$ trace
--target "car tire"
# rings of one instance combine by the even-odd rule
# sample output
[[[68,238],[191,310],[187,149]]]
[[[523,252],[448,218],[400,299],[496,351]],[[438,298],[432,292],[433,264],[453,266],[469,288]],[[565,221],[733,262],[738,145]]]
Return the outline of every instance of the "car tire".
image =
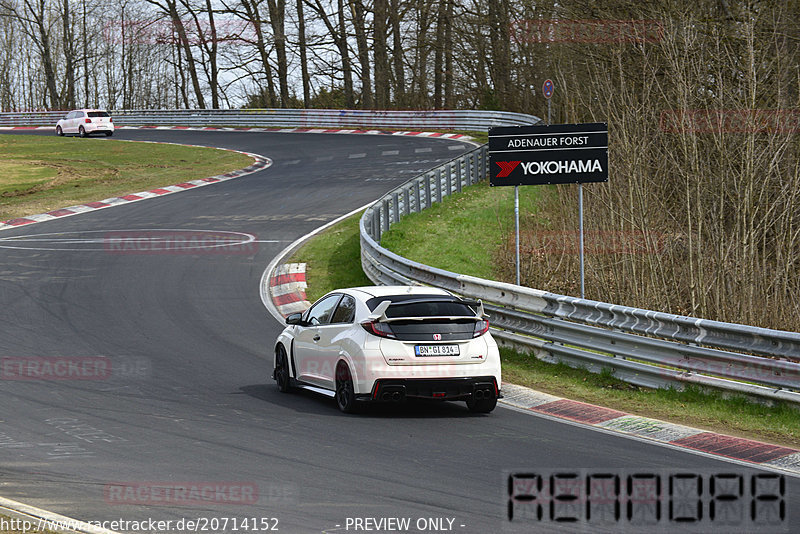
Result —
[[[83,126],[80,126],[79,129],[79,135],[81,138],[85,138],[89,136],[88,135]]]
[[[292,389],[291,387],[288,360],[287,355],[283,345],[279,345],[276,351],[276,361],[273,375],[279,390],[284,393],[288,392]]]
[[[355,397],[354,387],[351,375],[348,367],[345,363],[340,362],[336,370],[336,391],[335,396],[338,407],[344,413],[356,413],[358,406],[358,402]]]
[[[64,134],[62,128],[59,126],[57,126],[56,129],[56,135],[60,136],[64,136]]]
[[[471,398],[466,401],[467,406],[470,411],[474,413],[488,413],[492,412],[496,408],[497,400],[496,396],[491,398],[475,399]]]
[[[105,132],[105,134],[107,137],[111,137],[113,134],[114,133],[110,131],[106,131],[108,132]]]

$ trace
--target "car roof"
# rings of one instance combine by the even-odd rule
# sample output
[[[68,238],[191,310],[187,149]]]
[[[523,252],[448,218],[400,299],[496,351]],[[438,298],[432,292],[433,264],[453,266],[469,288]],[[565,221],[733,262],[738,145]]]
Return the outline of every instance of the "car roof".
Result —
[[[336,292],[342,292],[357,296],[361,299],[397,295],[439,295],[448,296],[452,295],[448,291],[437,288],[421,286],[364,286],[339,290]]]
[[[71,111],[93,112],[98,112],[96,111],[103,112],[107,112],[107,110],[103,109],[91,109],[86,108],[82,109],[76,109]]]

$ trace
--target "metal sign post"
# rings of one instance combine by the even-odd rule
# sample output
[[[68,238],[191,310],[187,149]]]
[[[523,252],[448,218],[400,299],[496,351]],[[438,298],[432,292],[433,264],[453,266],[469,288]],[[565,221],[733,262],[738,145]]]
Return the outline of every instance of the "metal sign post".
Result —
[[[580,239],[579,250],[580,276],[580,297],[585,299],[584,256],[584,241],[583,208],[583,192],[582,183],[578,183],[579,189],[578,193],[579,201],[579,241]]]
[[[516,285],[521,285],[520,272],[520,233],[519,210],[519,185],[515,185],[515,215],[516,259]]]
[[[543,82],[542,92],[547,101],[547,126],[551,125],[551,98],[554,92],[554,82],[550,79],[548,79]]]

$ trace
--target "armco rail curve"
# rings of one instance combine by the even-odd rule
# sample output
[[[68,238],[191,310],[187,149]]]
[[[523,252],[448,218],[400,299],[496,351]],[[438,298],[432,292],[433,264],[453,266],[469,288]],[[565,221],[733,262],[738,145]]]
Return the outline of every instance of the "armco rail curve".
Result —
[[[404,129],[440,129],[482,131],[494,126],[534,125],[541,119],[529,115],[508,112],[469,110],[462,111],[444,110],[416,111],[331,110],[279,109],[231,109],[227,110],[120,110],[111,112],[116,124],[123,126],[164,125],[197,126],[250,126],[270,128],[373,128]],[[65,111],[43,111],[39,112],[0,112],[0,127],[19,126],[55,126],[56,122],[65,115]]]
[[[595,371],[611,367],[617,376],[634,384],[661,387],[693,383],[766,398],[800,403],[800,334],[680,316],[576,298],[450,272],[413,262],[380,247],[380,234],[407,213],[416,212],[471,183],[484,179],[488,173],[488,151],[485,145],[413,179],[380,198],[363,215],[360,224],[363,269],[375,283],[421,283],[442,287],[463,295],[484,300],[492,316],[495,336],[504,344],[531,350],[543,359],[583,366]],[[191,126],[254,126],[268,128],[374,128],[484,130],[490,127],[537,124],[541,119],[528,115],[495,111],[394,111],[261,109],[257,110],[129,110],[112,112],[118,125]],[[64,115],[63,111],[0,113],[0,126],[51,126]]]
[[[679,387],[686,382],[769,399],[800,403],[800,334],[674,315],[583,299],[450,272],[408,260],[380,246],[381,234],[404,215],[422,210],[446,196],[485,178],[488,171],[488,147],[484,145],[441,166],[416,177],[378,199],[363,215],[360,221],[362,266],[368,277],[377,284],[424,284],[443,288],[462,295],[483,300],[491,317],[494,335],[500,343],[533,352],[542,359],[562,362],[596,371],[611,367],[617,377],[635,384],[650,387]]]

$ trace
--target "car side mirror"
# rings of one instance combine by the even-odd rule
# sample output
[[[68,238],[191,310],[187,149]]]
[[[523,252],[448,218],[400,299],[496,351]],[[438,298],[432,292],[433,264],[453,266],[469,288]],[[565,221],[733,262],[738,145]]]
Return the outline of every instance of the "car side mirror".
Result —
[[[302,318],[302,313],[299,312],[288,315],[285,320],[287,325],[293,325],[304,326],[305,324]]]

